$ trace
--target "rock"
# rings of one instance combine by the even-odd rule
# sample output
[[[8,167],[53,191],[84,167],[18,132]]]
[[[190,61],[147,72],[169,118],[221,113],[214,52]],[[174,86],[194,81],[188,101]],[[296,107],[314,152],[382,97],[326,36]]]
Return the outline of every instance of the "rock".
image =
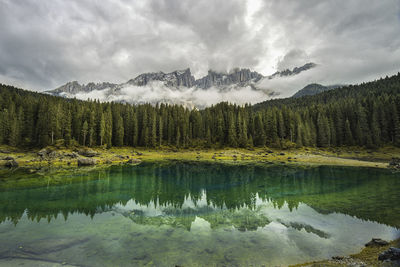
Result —
[[[234,84],[243,87],[251,84],[258,81],[264,77],[257,72],[253,72],[248,69],[240,69],[236,68],[229,73],[225,73],[217,72],[209,70],[207,75],[195,81],[197,87],[204,89],[207,89],[214,86],[221,87],[228,86]]]
[[[126,162],[130,164],[140,163],[142,161],[138,159],[130,159]]]
[[[385,246],[389,244],[388,242],[379,238],[372,238],[372,240],[366,244],[364,245],[367,247],[374,247]]]
[[[394,157],[389,163],[389,167],[397,169],[400,169],[400,158],[398,158]]]
[[[5,160],[15,160],[13,157],[9,156],[8,156],[3,159]]]
[[[95,151],[91,149],[80,149],[82,150],[78,150],[78,154],[82,156],[88,157],[92,157],[97,156],[100,154]]]
[[[8,154],[11,153],[9,150],[0,149],[0,153]]]
[[[136,152],[136,155],[141,156],[144,154],[140,152]]]
[[[39,155],[37,156],[43,157],[41,158],[47,157],[48,154],[52,152],[53,151],[47,148],[44,148],[42,149],[37,153]]]
[[[78,166],[89,166],[94,165],[96,164],[96,160],[91,158],[78,158],[77,162],[78,164]]]
[[[400,260],[400,248],[390,247],[389,249],[381,253],[378,257],[379,260],[382,261],[396,261]]]
[[[156,73],[144,73],[138,76],[134,79],[128,81],[129,84],[138,86],[142,86],[146,85],[150,82],[154,81],[158,81],[162,82],[166,86],[176,87],[180,86],[191,87],[195,84],[195,78],[191,74],[190,68],[184,70],[180,70],[169,73],[158,72]]]
[[[286,154],[282,152],[278,155],[284,156],[282,155],[284,155]]]
[[[48,153],[48,157],[52,159],[56,158],[60,155],[55,151],[51,151],[53,152]]]
[[[5,166],[10,168],[14,167],[18,167],[20,165],[14,160],[10,160],[6,162],[5,165]]]
[[[72,158],[77,158],[79,155],[77,153],[73,152],[71,153],[64,153],[64,156]]]
[[[265,151],[270,154],[274,152],[273,151],[269,150]]]

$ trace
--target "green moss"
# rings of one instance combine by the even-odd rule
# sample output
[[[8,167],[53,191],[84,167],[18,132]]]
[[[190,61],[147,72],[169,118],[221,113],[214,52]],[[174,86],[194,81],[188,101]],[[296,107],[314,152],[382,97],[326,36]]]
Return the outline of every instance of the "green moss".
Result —
[[[391,158],[400,156],[400,148],[388,147],[378,149],[373,151],[355,147],[333,148],[326,149],[318,148],[300,148],[284,150],[278,150],[274,149],[272,154],[269,148],[239,149],[228,148],[222,149],[185,149],[177,150],[166,147],[155,149],[124,147],[114,147],[110,149],[98,148],[91,148],[100,154],[95,157],[98,165],[109,164],[119,164],[128,162],[127,157],[144,161],[155,162],[169,160],[186,160],[206,162],[245,162],[274,163],[281,162],[292,165],[306,164],[311,165],[332,165],[386,168]],[[5,146],[1,146],[1,151],[9,151],[9,153],[0,153],[0,159],[9,156],[15,158],[20,167],[40,167],[53,166],[60,167],[77,166],[77,160],[69,157],[47,159],[43,160],[37,155],[37,150],[24,151]],[[72,149],[48,147],[60,154],[71,153],[76,149]],[[0,165],[5,163],[5,161],[0,161]]]

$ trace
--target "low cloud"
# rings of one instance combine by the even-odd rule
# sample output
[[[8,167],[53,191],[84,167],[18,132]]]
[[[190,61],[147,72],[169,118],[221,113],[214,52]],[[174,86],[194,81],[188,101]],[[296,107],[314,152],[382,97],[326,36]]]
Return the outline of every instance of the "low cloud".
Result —
[[[190,88],[185,87],[175,88],[167,87],[161,82],[152,82],[145,86],[140,86],[124,85],[116,92],[112,92],[111,89],[100,90],[96,90],[86,93],[81,92],[75,95],[76,98],[83,100],[91,99],[93,100],[122,102],[135,103],[150,103],[154,104],[160,102],[174,104],[181,104],[190,107],[204,108],[224,101],[241,105],[248,103],[254,104],[259,102],[263,99],[271,99],[271,92],[267,89],[263,90],[259,89],[254,89],[249,86],[244,87],[230,86],[223,89],[214,87],[209,88],[206,90],[194,87]]]

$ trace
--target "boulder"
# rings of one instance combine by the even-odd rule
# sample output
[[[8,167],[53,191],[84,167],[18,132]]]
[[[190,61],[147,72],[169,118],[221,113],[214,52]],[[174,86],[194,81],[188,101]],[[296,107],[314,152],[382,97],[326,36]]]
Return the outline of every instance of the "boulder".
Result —
[[[8,156],[3,159],[5,160],[15,160],[13,157],[9,156]]]
[[[138,159],[129,159],[127,162],[127,163],[132,164],[140,163],[142,161]]]
[[[80,149],[82,150],[78,150],[78,154],[82,156],[88,157],[92,157],[97,156],[100,154],[95,151],[91,149]]]
[[[96,164],[96,160],[91,158],[78,158],[77,162],[78,164],[78,166],[89,166],[94,165]]]
[[[55,151],[51,151],[53,152],[48,153],[48,157],[51,159],[53,159],[59,157],[59,154]]]
[[[372,240],[366,244],[364,245],[367,247],[374,247],[385,246],[389,244],[388,242],[379,238],[372,238]]]
[[[64,156],[72,158],[77,158],[79,155],[77,153],[73,152],[71,153],[64,153]]]
[[[48,154],[52,152],[50,149],[44,148],[42,149],[37,153],[38,155],[39,156],[43,158],[47,156]]]
[[[5,164],[5,166],[10,168],[14,167],[18,167],[19,166],[17,162],[13,159],[14,160],[8,160]]]
[[[378,257],[379,260],[382,261],[399,261],[400,259],[400,248],[390,247],[389,249],[381,253]]]
[[[397,169],[400,169],[400,158],[392,158],[392,159],[389,163],[389,167]]]

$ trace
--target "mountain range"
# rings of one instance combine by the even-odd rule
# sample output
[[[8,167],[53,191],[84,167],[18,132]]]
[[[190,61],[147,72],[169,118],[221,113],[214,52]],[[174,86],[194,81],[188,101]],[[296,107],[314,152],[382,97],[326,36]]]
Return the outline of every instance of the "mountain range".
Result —
[[[168,73],[160,72],[144,73],[124,83],[118,84],[108,82],[81,84],[76,81],[69,82],[53,90],[46,91],[46,93],[53,95],[74,98],[74,97],[85,100],[89,98],[104,101],[115,101],[133,103],[139,103],[148,102],[152,103],[165,102],[177,104],[185,104],[197,106],[201,106],[193,95],[203,94],[207,92],[211,95],[218,95],[220,101],[228,101],[223,99],[227,95],[231,94],[235,95],[239,98],[246,99],[246,95],[252,94],[256,92],[255,96],[257,99],[264,96],[268,98],[279,96],[279,92],[269,89],[262,88],[260,85],[264,80],[269,80],[294,76],[318,66],[314,63],[308,63],[303,66],[276,72],[269,76],[264,76],[258,72],[243,68],[236,68],[227,73],[210,70],[204,77],[197,79],[193,76],[190,69],[179,70]],[[153,97],[145,97],[150,93]]]

